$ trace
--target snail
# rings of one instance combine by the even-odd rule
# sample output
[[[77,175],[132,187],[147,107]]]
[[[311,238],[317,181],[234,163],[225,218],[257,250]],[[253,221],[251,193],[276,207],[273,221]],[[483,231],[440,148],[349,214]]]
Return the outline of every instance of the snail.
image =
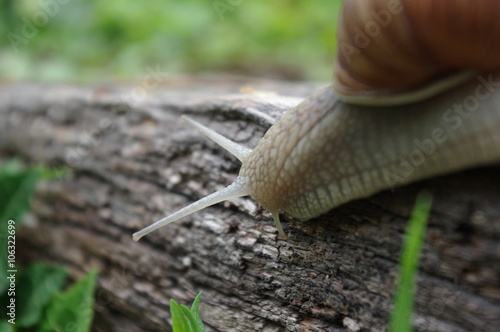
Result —
[[[133,235],[135,241],[154,230],[206,207],[232,198],[250,195],[271,213],[281,237],[286,237],[280,222],[280,210],[302,220],[311,219],[351,200],[369,196],[380,191],[426,178],[467,168],[500,162],[500,2],[487,0],[346,0],[342,8],[338,29],[339,50],[335,62],[336,67],[333,84],[322,88],[279,119],[252,150],[239,145],[186,117],[182,118],[241,160],[242,166],[234,183],[158,221]]]

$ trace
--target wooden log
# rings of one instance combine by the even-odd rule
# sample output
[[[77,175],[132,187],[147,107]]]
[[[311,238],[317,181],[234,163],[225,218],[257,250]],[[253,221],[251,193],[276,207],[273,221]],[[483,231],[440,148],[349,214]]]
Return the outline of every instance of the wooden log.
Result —
[[[94,325],[95,331],[170,331],[169,299],[190,305],[198,291],[202,291],[201,315],[209,331],[385,331],[390,313],[400,250],[408,218],[418,192],[425,188],[435,195],[420,266],[414,321],[416,331],[498,331],[500,322],[500,166],[470,170],[424,181],[346,204],[315,220],[300,222],[285,218],[284,227],[289,236],[287,240],[279,239],[269,214],[250,198],[240,198],[214,206],[147,236],[137,243],[132,241],[131,234],[167,214],[232,182],[239,170],[239,162],[191,128],[177,121],[185,113],[233,140],[252,148],[278,116],[295,105],[318,86],[232,78],[205,79],[179,78],[164,82],[151,91],[145,86],[85,86],[26,84],[4,84],[0,93],[0,157],[3,161],[15,154],[27,162],[69,167],[72,173],[56,181],[39,183],[33,204],[34,224],[19,231],[19,250],[25,261],[41,260],[66,265],[75,279],[93,267],[100,269]]]

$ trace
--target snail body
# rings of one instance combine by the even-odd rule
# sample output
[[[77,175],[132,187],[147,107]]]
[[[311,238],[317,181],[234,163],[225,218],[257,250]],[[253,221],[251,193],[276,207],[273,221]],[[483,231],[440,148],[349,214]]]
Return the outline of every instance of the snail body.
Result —
[[[187,121],[241,160],[242,166],[239,175],[233,184],[196,202],[132,235],[135,241],[154,230],[210,205],[232,198],[250,195],[271,213],[281,236],[286,237],[279,220],[279,211],[284,211],[299,219],[308,219],[318,216],[339,205],[351,200],[372,195],[379,191],[434,176],[470,167],[500,162],[500,73],[484,73],[471,78],[471,71],[463,71],[461,66],[450,66],[407,85],[385,85],[374,80],[358,79],[359,75],[350,76],[353,71],[340,68],[332,86],[325,87],[282,116],[268,131],[253,150],[238,145],[186,117]],[[355,0],[344,3],[344,16],[355,10],[361,11],[360,3],[376,8],[394,1],[381,1]],[[457,1],[445,0],[449,4],[483,3],[487,0]],[[500,63],[476,67],[482,71],[486,68],[500,68]],[[486,53],[498,46],[490,47],[488,41],[481,45]],[[422,83],[439,75],[438,84]],[[457,71],[443,79],[441,75],[456,67]],[[370,89],[372,84],[383,86],[382,90]],[[338,67],[346,65],[345,61],[337,60]],[[432,86],[427,90],[414,84]],[[431,0],[423,0],[422,4],[432,5]],[[490,2],[498,10],[500,3]],[[362,82],[363,89],[357,90],[360,85],[356,82]],[[370,105],[390,105],[383,107],[374,107]],[[365,60],[361,60],[361,67],[365,66]],[[415,94],[411,89],[423,91]],[[498,28],[496,37],[500,32],[500,24]],[[391,88],[401,86],[397,91]],[[346,83],[354,83],[350,88]],[[410,3],[403,1],[405,7]],[[494,38],[490,43],[498,42]]]
[[[307,219],[321,215],[334,207],[354,199],[368,196],[379,191],[425,178],[469,167],[500,161],[500,83],[495,94],[491,93],[480,81],[474,81],[446,93],[420,103],[395,107],[371,108],[346,104],[339,101],[330,86],[324,88],[281,118],[265,135],[242,165],[240,176],[250,178],[251,195],[269,211],[283,210],[298,219]],[[475,95],[476,91],[484,94],[481,102]]]

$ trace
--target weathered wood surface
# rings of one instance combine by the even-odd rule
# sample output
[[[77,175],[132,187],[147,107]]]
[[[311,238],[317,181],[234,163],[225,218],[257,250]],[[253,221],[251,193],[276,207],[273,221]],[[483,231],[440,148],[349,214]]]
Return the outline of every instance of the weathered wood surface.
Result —
[[[203,291],[201,313],[209,331],[385,331],[390,311],[399,254],[407,220],[417,192],[425,188],[434,193],[435,199],[426,236],[418,282],[418,293],[414,321],[417,331],[497,331],[500,323],[500,168],[496,166],[466,171],[425,181],[346,204],[315,220],[307,222],[287,221],[284,225],[290,239],[280,240],[269,215],[250,198],[241,198],[212,207],[160,230],[134,244],[131,234],[168,213],[228,184],[235,178],[240,163],[200,134],[177,120],[184,113],[232,139],[250,147],[254,146],[273,120],[314,89],[312,85],[257,81],[252,82],[253,93],[239,93],[238,89],[248,81],[242,79],[218,80],[176,79],[143,94],[145,86],[103,87],[27,84],[4,84],[0,93],[0,156],[2,161],[15,154],[29,163],[45,162],[50,165],[66,165],[73,172],[62,180],[39,184],[33,204],[36,224],[20,230],[18,247],[24,260],[40,259],[67,265],[75,278],[94,266],[100,269],[94,329],[100,331],[169,331],[169,298],[188,304],[199,291]],[[255,90],[281,93],[266,95]]]

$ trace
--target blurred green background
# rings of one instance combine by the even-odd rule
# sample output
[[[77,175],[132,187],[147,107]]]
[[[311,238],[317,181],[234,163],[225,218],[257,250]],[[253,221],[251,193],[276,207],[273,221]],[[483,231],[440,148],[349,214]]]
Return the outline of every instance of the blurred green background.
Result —
[[[1,11],[0,32],[3,37],[0,52],[0,73],[2,80],[22,80],[52,82],[104,82],[131,81],[143,77],[148,66],[173,74],[231,74],[273,78],[301,80],[330,81],[332,74],[332,60],[335,49],[335,30],[337,14],[341,1],[275,0],[145,0],[141,1],[119,0],[0,0]]]

